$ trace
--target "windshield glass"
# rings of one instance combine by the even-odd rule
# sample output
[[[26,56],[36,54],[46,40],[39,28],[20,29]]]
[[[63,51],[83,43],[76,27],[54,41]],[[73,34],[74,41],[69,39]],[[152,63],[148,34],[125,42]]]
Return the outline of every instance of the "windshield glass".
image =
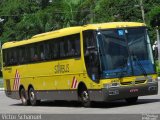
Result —
[[[133,29],[128,29],[127,37],[128,43],[129,48],[131,56],[133,67],[133,71],[134,75],[151,74],[155,73],[153,63],[154,65],[153,58],[150,42],[149,37],[148,37],[146,28],[131,28]]]
[[[141,28],[116,29],[106,30],[99,31],[97,34],[97,39],[99,48],[100,56],[101,68],[102,74],[102,78],[110,78],[128,76],[135,75],[139,75],[150,74],[155,73],[153,65],[152,55],[151,53],[150,46],[149,37],[147,37],[147,33],[145,28],[139,27]]]

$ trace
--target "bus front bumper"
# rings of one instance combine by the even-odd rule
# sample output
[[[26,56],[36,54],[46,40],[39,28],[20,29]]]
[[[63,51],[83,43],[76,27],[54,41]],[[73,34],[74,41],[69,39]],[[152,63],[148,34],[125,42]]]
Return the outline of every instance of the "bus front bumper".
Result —
[[[158,94],[158,82],[153,82],[155,83],[148,83],[144,85],[145,84],[141,85],[125,86],[116,87],[104,88],[102,90],[96,91],[89,91],[90,95],[91,102],[92,101],[108,101],[106,102],[117,100],[128,98],[136,97],[140,96],[153,95]]]

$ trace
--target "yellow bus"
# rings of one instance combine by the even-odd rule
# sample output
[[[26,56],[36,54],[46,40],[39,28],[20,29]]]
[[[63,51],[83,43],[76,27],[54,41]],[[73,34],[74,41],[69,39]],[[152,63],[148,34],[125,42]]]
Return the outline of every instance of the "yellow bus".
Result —
[[[142,23],[132,22],[108,22],[110,23],[92,24],[82,26],[72,27],[62,29],[45,33],[36,35],[29,39],[20,41],[15,41],[6,43],[2,45],[3,64],[2,69],[4,82],[5,92],[8,97],[15,99],[21,99],[23,105],[35,105],[42,100],[56,100],[79,101],[86,107],[90,106],[92,101],[110,101],[124,99],[129,103],[134,103],[138,100],[138,96],[153,95],[158,93],[158,81],[155,68],[150,41],[147,31],[146,25]]]

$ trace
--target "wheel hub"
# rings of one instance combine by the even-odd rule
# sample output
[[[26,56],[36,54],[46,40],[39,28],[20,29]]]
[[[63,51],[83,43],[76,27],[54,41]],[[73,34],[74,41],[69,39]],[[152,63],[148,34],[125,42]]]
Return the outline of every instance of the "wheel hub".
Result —
[[[31,92],[30,95],[30,99],[33,101],[35,97],[34,92]]]
[[[83,101],[86,102],[89,100],[89,96],[87,92],[88,91],[84,91],[82,95]]]

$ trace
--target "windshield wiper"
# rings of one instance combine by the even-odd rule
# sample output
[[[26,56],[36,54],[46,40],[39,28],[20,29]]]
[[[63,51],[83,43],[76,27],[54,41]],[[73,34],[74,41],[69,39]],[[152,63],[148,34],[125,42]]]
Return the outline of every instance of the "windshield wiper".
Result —
[[[133,61],[135,59],[142,72],[145,77],[147,76],[147,74],[143,66],[137,57],[137,56],[132,53]]]
[[[119,78],[122,78],[125,74],[127,71],[128,67],[128,63],[129,62],[125,61],[125,57],[123,60],[123,64],[124,65],[120,66],[121,71],[119,72],[120,74],[119,73]],[[127,67],[126,71],[125,68],[125,67]]]

